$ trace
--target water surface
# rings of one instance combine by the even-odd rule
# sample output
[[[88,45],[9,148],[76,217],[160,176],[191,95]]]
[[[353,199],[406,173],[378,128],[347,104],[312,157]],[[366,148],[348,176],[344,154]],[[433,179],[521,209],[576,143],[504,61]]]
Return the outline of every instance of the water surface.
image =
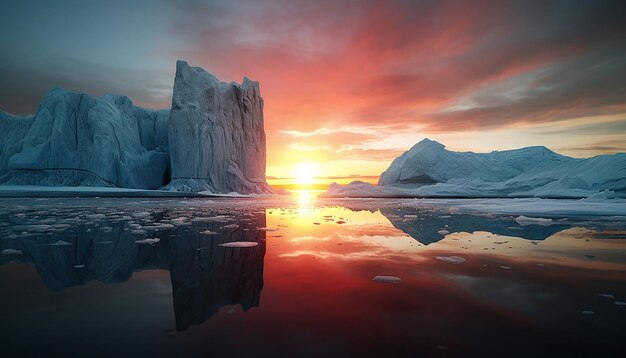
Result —
[[[619,217],[552,217],[539,224],[516,220],[517,216],[460,212],[451,206],[415,205],[415,200],[317,200],[312,193],[302,192],[294,197],[277,199],[81,198],[0,199],[0,332],[7,356],[82,355],[162,356],[171,355],[206,356],[414,356],[420,354],[440,356],[555,354],[561,356],[621,356],[626,348],[626,220]],[[221,245],[234,242],[253,242],[250,247],[226,247]],[[399,283],[372,280],[377,276],[393,276]]]

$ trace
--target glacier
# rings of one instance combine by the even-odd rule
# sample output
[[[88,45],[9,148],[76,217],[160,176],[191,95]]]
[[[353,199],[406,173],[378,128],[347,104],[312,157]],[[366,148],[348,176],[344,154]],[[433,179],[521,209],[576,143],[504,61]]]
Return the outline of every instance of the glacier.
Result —
[[[245,78],[242,84],[220,82],[217,78],[198,67],[190,67],[185,61],[178,61],[171,109],[154,110],[138,107],[126,96],[108,95],[94,97],[57,88],[51,90],[39,105],[35,114],[28,116],[16,116],[0,111],[0,184],[11,185],[82,187],[100,187],[197,192],[220,194],[235,192],[242,194],[273,193],[265,178],[265,138],[262,100],[258,83]]]
[[[265,154],[266,140],[264,131],[263,100],[260,95],[259,83],[244,78],[242,84],[221,82],[215,77],[201,68],[189,66],[187,62],[177,61],[176,71],[168,134],[172,167],[172,181],[166,188],[181,191],[205,191],[221,193],[235,192],[242,193],[267,193],[272,191],[265,179],[266,158]]]
[[[447,150],[443,144],[425,138],[393,161],[389,167],[381,174],[377,185],[356,181],[346,185],[332,184],[323,197],[461,197],[483,198],[496,197],[578,198],[626,198],[626,153],[598,156],[590,158],[573,158],[556,153],[545,147],[528,147],[514,150],[496,151],[488,153],[456,152]]]

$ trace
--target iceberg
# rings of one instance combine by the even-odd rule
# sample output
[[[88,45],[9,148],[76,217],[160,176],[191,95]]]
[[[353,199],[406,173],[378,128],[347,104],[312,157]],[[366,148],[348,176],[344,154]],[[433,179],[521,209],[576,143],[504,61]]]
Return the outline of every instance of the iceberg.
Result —
[[[245,78],[242,84],[220,82],[217,78],[200,68],[189,66],[185,61],[178,61],[171,109],[155,110],[138,107],[127,97],[114,95],[94,97],[57,88],[51,90],[39,106],[35,114],[28,116],[16,116],[0,111],[0,184],[37,186],[118,188],[178,191],[223,194],[234,192],[241,194],[273,193],[265,179],[266,151],[262,100],[258,83]]]
[[[168,136],[169,140],[172,170],[172,182],[166,187],[170,190],[199,192],[206,191],[217,193],[268,193],[272,192],[265,178],[266,156],[266,139],[264,129],[263,100],[260,94],[259,83],[244,78],[242,84],[221,82],[215,77],[199,67],[192,67],[183,61],[177,61],[176,70]]]
[[[594,197],[626,198],[626,152],[612,155],[601,155],[590,158],[574,158],[558,154],[545,147],[528,147],[514,150],[498,151],[487,153],[457,152],[446,150],[443,144],[428,139],[424,139],[395,159],[381,175],[377,186],[368,183],[356,181],[347,185],[331,184],[328,191],[321,196],[328,197],[466,197],[482,198],[493,197],[581,198]]]

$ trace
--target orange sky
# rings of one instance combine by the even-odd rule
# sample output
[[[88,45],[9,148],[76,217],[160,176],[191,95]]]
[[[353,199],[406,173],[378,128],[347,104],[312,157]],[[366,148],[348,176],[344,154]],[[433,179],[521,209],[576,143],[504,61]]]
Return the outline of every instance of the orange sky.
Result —
[[[42,4],[42,18],[53,20],[55,31],[34,20],[26,25],[15,19],[39,15],[16,3],[0,17],[0,27],[7,26],[21,34],[19,42],[9,37],[0,40],[0,45],[7,50],[0,79],[0,109],[31,113],[46,91],[55,86],[92,94],[113,93],[127,94],[140,106],[169,108],[175,59],[186,59],[191,65],[203,67],[224,81],[240,81],[244,76],[259,81],[265,102],[265,127],[267,135],[267,174],[271,179],[299,177],[298,182],[316,183],[307,177],[333,177],[322,182],[351,180],[353,176],[368,176],[372,182],[390,163],[392,159],[425,137],[442,142],[451,150],[492,151],[541,144],[563,154],[581,157],[626,151],[626,24],[623,20],[626,4],[622,1],[492,1],[346,0],[295,1],[281,0],[204,1],[161,1],[125,6],[113,16],[107,7],[89,10],[90,22],[77,12],[83,7],[69,7],[53,17],[56,7]]]

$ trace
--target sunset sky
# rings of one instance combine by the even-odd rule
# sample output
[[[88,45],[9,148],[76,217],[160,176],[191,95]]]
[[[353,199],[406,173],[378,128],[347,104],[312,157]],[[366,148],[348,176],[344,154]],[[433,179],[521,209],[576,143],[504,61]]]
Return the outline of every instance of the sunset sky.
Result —
[[[176,59],[184,59],[211,72],[224,81],[241,81],[244,75],[259,81],[265,102],[265,127],[268,139],[267,174],[272,177],[288,178],[296,176],[304,183],[313,175],[346,182],[354,176],[376,177],[397,156],[424,137],[440,141],[453,150],[490,151],[542,144],[563,154],[580,157],[626,151],[626,1],[296,1],[284,0],[214,1],[3,1],[0,5],[0,109],[14,113],[33,113],[46,92],[55,86],[95,95],[111,93],[128,95],[137,105],[169,109]]]

